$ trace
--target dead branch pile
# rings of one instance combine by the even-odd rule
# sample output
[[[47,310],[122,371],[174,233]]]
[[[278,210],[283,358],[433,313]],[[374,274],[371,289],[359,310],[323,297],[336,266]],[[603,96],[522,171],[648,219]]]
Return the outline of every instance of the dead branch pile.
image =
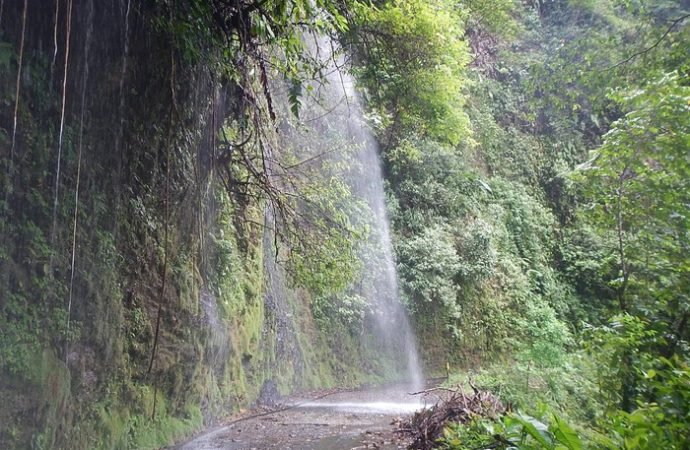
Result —
[[[469,394],[459,390],[449,390],[450,394],[446,399],[439,402],[430,408],[419,411],[410,419],[399,424],[399,432],[407,435],[413,440],[408,449],[427,450],[434,448],[435,443],[443,434],[444,428],[450,423],[458,422],[465,423],[476,417],[483,417],[496,418],[506,412],[506,408],[496,396],[489,392],[479,390],[473,387],[473,393]]]

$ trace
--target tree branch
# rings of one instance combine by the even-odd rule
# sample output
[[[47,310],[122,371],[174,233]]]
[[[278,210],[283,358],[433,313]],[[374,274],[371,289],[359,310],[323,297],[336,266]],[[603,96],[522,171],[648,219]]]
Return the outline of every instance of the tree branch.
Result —
[[[674,20],[673,20],[671,24],[656,42],[652,45],[631,55],[627,58],[613,65],[602,70],[605,71],[611,70],[620,66],[628,63],[634,59],[644,54],[649,52],[657,47],[668,35],[677,25],[686,19],[690,17],[690,13],[688,13]]]

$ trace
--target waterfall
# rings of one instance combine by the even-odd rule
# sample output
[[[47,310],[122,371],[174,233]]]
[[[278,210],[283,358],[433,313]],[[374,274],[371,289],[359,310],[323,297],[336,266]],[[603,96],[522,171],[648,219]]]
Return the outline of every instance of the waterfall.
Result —
[[[306,133],[312,134],[311,141],[317,140],[324,147],[335,140],[345,143],[345,151],[353,154],[356,163],[344,174],[354,197],[366,203],[372,214],[369,223],[371,229],[369,238],[362,253],[363,279],[358,285],[358,293],[366,299],[371,311],[372,333],[376,340],[375,346],[381,355],[391,361],[399,373],[397,378],[404,378],[413,390],[419,390],[423,384],[423,376],[419,361],[415,336],[400,298],[395,260],[391,240],[391,231],[386,207],[383,177],[378,144],[364,117],[363,109],[354,78],[345,68],[346,64],[339,52],[337,43],[325,37],[306,38],[308,47],[315,60],[319,61],[324,79],[311,85],[311,94],[305,95],[301,102],[300,115],[307,128]],[[331,151],[328,158],[337,158]]]

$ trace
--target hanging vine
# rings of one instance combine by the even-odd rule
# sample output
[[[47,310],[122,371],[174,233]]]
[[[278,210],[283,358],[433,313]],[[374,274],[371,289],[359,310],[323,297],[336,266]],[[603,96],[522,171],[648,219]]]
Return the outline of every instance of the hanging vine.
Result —
[[[70,277],[66,328],[69,335],[71,316],[73,298],[76,254],[76,249],[78,225],[79,203],[79,195],[81,176],[81,169],[84,131],[84,124],[86,105],[86,90],[89,73],[89,68],[88,59],[91,40],[93,19],[93,0],[89,2],[90,7],[88,17],[89,28],[87,28],[86,37],[84,45],[84,55],[85,67],[82,76],[82,86],[80,112],[80,118],[76,181],[74,199],[74,208],[71,258]],[[67,349],[64,356],[67,358],[68,353]],[[66,349],[68,345],[68,340],[66,344]]]
[[[57,219],[57,212],[59,200],[59,185],[61,164],[63,141],[65,117],[65,111],[67,92],[67,80],[70,48],[71,26],[73,0],[68,0],[66,33],[65,42],[65,48],[64,67],[62,85],[62,92],[61,111],[59,131],[58,142],[58,150],[56,166],[55,185],[54,193],[53,214],[51,237],[51,243],[55,244]]]
[[[20,41],[18,63],[18,67],[15,90],[15,101],[13,119],[13,126],[11,147],[10,154],[10,163],[8,167],[8,180],[11,175],[11,169],[12,167],[16,142],[16,135],[20,94],[21,77],[22,73],[25,36],[26,28],[26,21],[28,0],[24,0],[24,3],[22,17],[22,27]],[[0,9],[0,19],[1,17],[1,7]]]

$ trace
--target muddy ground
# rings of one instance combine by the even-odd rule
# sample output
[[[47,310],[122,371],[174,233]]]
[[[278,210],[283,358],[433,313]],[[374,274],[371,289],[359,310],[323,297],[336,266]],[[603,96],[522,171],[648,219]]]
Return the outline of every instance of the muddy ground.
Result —
[[[410,395],[406,386],[392,385],[384,387],[332,392],[315,392],[285,399],[275,411],[253,411],[240,418],[231,419],[226,423],[173,448],[179,450],[251,450],[255,449],[314,450],[384,449],[389,450],[406,448],[408,443],[395,433],[395,422],[438,400],[434,393],[423,395]]]

